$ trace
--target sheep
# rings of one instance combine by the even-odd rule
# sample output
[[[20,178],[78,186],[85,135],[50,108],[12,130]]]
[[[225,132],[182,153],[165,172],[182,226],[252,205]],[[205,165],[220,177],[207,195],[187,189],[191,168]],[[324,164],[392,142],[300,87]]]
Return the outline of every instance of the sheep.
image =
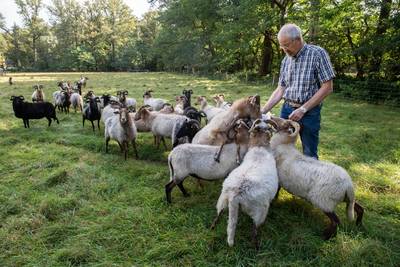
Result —
[[[181,123],[183,124],[177,125],[177,129],[178,129],[175,133],[173,145],[173,148],[183,142],[184,143],[191,143],[195,134],[199,131],[200,127],[200,123],[196,120],[187,118],[186,120]]]
[[[216,206],[217,210],[217,215],[212,224],[210,229],[214,229],[224,209],[229,208],[229,217],[227,229],[227,241],[229,246],[233,246],[239,210],[239,206],[247,214],[253,219],[253,232],[252,239],[257,249],[259,248],[258,235],[258,229],[265,221],[269,208],[270,204],[277,192],[278,188],[278,177],[275,160],[271,149],[269,143],[272,133],[275,129],[269,124],[261,119],[257,119],[249,131],[250,135],[249,147],[241,165],[232,171],[224,181],[222,190]]]
[[[149,128],[155,137],[155,142],[158,149],[160,145],[160,141],[163,141],[164,148],[167,149],[165,142],[163,137],[168,137],[172,138],[172,143],[175,144],[175,138],[176,134],[179,130],[179,128],[187,118],[184,116],[176,114],[165,114],[158,112],[150,111],[145,107],[141,107],[135,116],[135,124],[146,132]]]
[[[279,129],[278,133],[274,135],[271,141],[271,146],[274,151],[274,155],[276,160],[280,186],[292,194],[298,196],[307,200],[314,206],[322,210],[330,220],[330,225],[324,230],[323,235],[325,241],[336,235],[337,227],[341,222],[334,211],[336,206],[341,202],[347,202],[347,217],[349,221],[354,220],[354,210],[357,214],[356,225],[361,224],[364,211],[361,205],[355,202],[355,195],[352,180],[344,168],[332,163],[318,160],[304,155],[296,149],[295,145],[300,129],[300,125],[296,122],[275,117],[271,117],[278,125]]]
[[[44,102],[45,100],[45,95],[43,91],[43,85],[34,85],[33,87],[34,91],[31,98],[32,98],[32,102]]]
[[[221,156],[220,164],[212,159],[212,156],[218,151],[219,147],[217,146],[193,144],[183,144],[176,147],[171,151],[168,157],[168,164],[170,172],[170,182],[165,185],[166,198],[168,203],[171,203],[171,190],[177,185],[185,196],[189,196],[183,186],[183,181],[190,175],[199,179],[212,180],[223,179],[235,168],[240,164],[240,159],[244,156],[247,151],[248,137],[248,131],[249,129],[245,123],[241,120],[236,123],[234,128],[235,134],[235,143],[227,144]],[[236,158],[231,155],[237,154]]]
[[[225,101],[225,98],[223,94],[218,94],[220,95],[215,95],[213,98],[216,103],[216,107],[218,108],[222,108],[222,109],[226,110],[230,108],[232,104]]]
[[[128,92],[127,90],[122,90],[124,91],[118,91],[117,94],[119,98],[119,102],[127,107],[132,111],[135,111],[136,109],[136,103],[137,103],[136,99],[132,98],[127,98]]]
[[[218,145],[222,145],[221,150],[223,146],[229,140],[226,135],[226,134],[233,126],[237,119],[246,118],[257,119],[260,115],[260,97],[257,95],[240,99],[235,101],[232,106],[229,110],[225,110],[216,115],[214,119],[197,133],[193,139],[192,143],[199,144]],[[220,152],[215,156],[215,160],[218,161]]]
[[[183,99],[186,97],[182,96],[176,96],[175,99],[176,105],[175,103],[174,112],[177,114],[182,115],[184,112],[184,107],[183,109],[184,104]]]
[[[48,121],[48,126],[52,125],[51,124],[51,119],[55,120],[59,125],[59,121],[56,115],[55,107],[51,103],[47,102],[43,102],[33,103],[24,102],[24,96],[12,96],[11,99],[15,116],[18,118],[22,118],[24,123],[24,128],[30,128],[29,123],[29,119],[40,119],[46,117]]]
[[[206,114],[208,123],[211,122],[211,121],[215,116],[225,110],[222,110],[224,109],[214,107],[209,105],[208,104],[205,96],[199,96],[197,99],[197,100],[196,104],[200,105],[200,110],[204,112]]]
[[[136,159],[138,159],[138,155],[137,151],[136,142],[137,130],[132,118],[129,115],[129,110],[121,104],[119,108],[114,111],[114,113],[120,116],[114,116],[110,117],[106,120],[105,127],[105,133],[106,153],[108,153],[108,145],[111,138],[117,141],[121,149],[125,156],[125,161],[127,158],[128,146],[131,141],[133,147]]]
[[[93,98],[89,97],[85,102],[89,104],[84,107],[82,115],[82,119],[83,127],[86,119],[90,121],[91,121],[93,132],[95,132],[95,129],[93,121],[97,121],[97,125],[100,132],[100,122],[101,114],[99,104],[100,100],[97,96]]]
[[[83,108],[83,101],[81,95],[78,93],[72,93],[70,97],[70,101],[73,108],[74,108],[76,114],[77,108],[82,112]]]
[[[144,100],[144,105],[148,105],[152,107],[154,111],[159,111],[163,106],[166,102],[167,101],[163,99],[153,98],[151,94],[153,91],[151,90],[149,90],[145,92],[143,96]]]
[[[13,80],[12,79],[14,78],[10,77],[9,78],[9,85],[13,85]]]
[[[87,81],[88,80],[90,79],[87,77],[81,76],[79,81],[77,82],[82,86],[83,84],[83,87],[86,87]]]
[[[191,96],[193,93],[194,92],[190,89],[188,90],[184,89],[182,92],[182,95],[185,97],[186,101],[184,103],[183,109],[187,108],[187,107],[191,106]]]

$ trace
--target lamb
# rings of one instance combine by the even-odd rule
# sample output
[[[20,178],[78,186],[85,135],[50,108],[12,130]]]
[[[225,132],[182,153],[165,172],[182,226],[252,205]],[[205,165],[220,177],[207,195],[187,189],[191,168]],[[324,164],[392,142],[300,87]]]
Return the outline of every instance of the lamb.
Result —
[[[211,180],[223,179],[235,168],[240,164],[240,159],[244,156],[247,151],[248,137],[248,131],[249,129],[245,123],[241,120],[236,123],[234,128],[235,136],[235,143],[227,144],[221,156],[220,164],[212,159],[212,156],[218,151],[219,147],[217,146],[193,144],[185,144],[175,147],[170,153],[168,157],[168,163],[170,171],[170,182],[165,186],[166,198],[168,203],[171,203],[171,190],[177,185],[185,196],[189,196],[183,186],[183,181],[190,175],[200,179]],[[237,154],[236,158],[231,155]]]
[[[247,98],[240,99],[235,101],[232,106],[229,110],[225,110],[216,115],[214,119],[197,133],[193,139],[193,144],[222,145],[221,149],[226,142],[230,141],[226,134],[233,126],[237,119],[242,119],[246,118],[257,119],[260,115],[260,98],[257,94],[256,96],[250,96]],[[218,161],[221,151],[215,156],[215,160]]]
[[[84,126],[85,120],[87,120],[91,121],[93,131],[94,133],[95,129],[93,121],[95,121],[97,120],[98,129],[100,130],[100,120],[101,116],[99,104],[100,100],[98,97],[93,97],[95,98],[89,98],[85,101],[89,104],[85,106],[83,111],[82,116],[83,128]]]
[[[82,112],[83,108],[83,101],[81,95],[78,93],[72,93],[70,97],[70,101],[73,108],[74,108],[76,114],[77,108]]]
[[[148,105],[152,107],[154,111],[159,111],[163,106],[166,102],[167,101],[163,99],[153,98],[151,94],[153,91],[151,90],[149,90],[145,92],[143,96],[144,100],[144,105]]]
[[[279,129],[278,133],[274,135],[271,141],[271,146],[274,151],[274,155],[276,160],[280,186],[292,194],[305,199],[312,203],[316,207],[321,209],[330,220],[330,225],[324,230],[323,235],[325,241],[336,235],[337,227],[341,222],[334,211],[336,206],[341,202],[347,202],[347,217],[350,221],[354,220],[354,210],[357,214],[356,225],[361,224],[364,211],[361,205],[355,202],[355,195],[353,185],[351,178],[343,168],[330,162],[320,161],[310,157],[305,156],[296,149],[295,145],[300,129],[300,125],[296,122],[275,117],[271,117],[278,125]]]
[[[250,130],[250,139],[248,152],[246,154],[241,165],[232,171],[224,181],[222,191],[216,206],[217,210],[217,215],[211,227],[213,230],[225,208],[229,207],[229,217],[227,229],[227,241],[229,246],[233,246],[235,233],[238,217],[239,207],[253,219],[253,233],[252,238],[257,249],[259,248],[258,235],[258,229],[265,221],[269,208],[270,204],[277,192],[278,188],[278,176],[274,157],[270,148],[269,141],[274,130],[267,122],[257,119],[254,123]],[[275,125],[272,121],[268,122]]]
[[[30,128],[29,123],[29,119],[40,119],[46,117],[48,121],[48,126],[52,125],[51,124],[51,119],[55,120],[59,125],[59,121],[56,115],[55,107],[51,103],[47,102],[30,103],[24,102],[24,98],[21,94],[21,96],[12,96],[11,99],[15,116],[18,118],[22,118],[24,123],[24,128]]]
[[[229,109],[231,107],[231,103],[227,103],[229,102],[225,101],[225,98],[223,94],[218,94],[220,95],[215,95],[213,98],[216,103],[216,107],[219,108],[221,108],[225,110]]]
[[[32,95],[32,102],[44,102],[45,98],[45,95],[43,91],[43,85],[34,85],[33,88],[35,90]]]
[[[222,110],[224,109],[214,107],[209,105],[208,104],[205,96],[199,96],[197,99],[197,100],[196,104],[200,105],[200,110],[204,112],[206,114],[207,118],[207,123],[211,122],[211,121],[215,116],[225,110]]]
[[[120,115],[118,116],[114,116],[110,117],[106,120],[105,127],[105,135],[106,149],[106,153],[108,153],[108,145],[111,138],[117,141],[121,149],[125,156],[125,161],[127,158],[128,148],[130,141],[133,147],[136,159],[138,159],[138,155],[137,151],[136,142],[137,130],[132,118],[129,115],[129,110],[122,105],[113,113]]]

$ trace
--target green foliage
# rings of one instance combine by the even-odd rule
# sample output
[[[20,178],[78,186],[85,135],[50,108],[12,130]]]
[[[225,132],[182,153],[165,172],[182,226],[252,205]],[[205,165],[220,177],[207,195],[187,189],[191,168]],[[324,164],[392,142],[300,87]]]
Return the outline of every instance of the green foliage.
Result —
[[[216,213],[215,207],[223,181],[205,183],[202,189],[193,178],[187,178],[185,185],[192,196],[185,198],[178,189],[172,192],[172,205],[166,205],[164,186],[169,180],[167,161],[169,150],[155,149],[151,133],[138,133],[138,146],[139,160],[134,159],[131,148],[126,162],[116,142],[110,142],[110,153],[105,153],[103,132],[104,126],[93,134],[91,127],[82,127],[81,114],[72,112],[68,115],[57,113],[60,123],[47,127],[47,120],[30,120],[31,129],[25,129],[21,120],[14,117],[9,99],[11,95],[23,95],[27,99],[31,96],[33,84],[43,84],[46,96],[49,100],[58,80],[74,81],[80,77],[81,73],[17,73],[12,75],[15,83],[12,87],[7,84],[8,77],[0,77],[0,160],[0,266],[397,266],[400,261],[400,245],[398,241],[400,234],[400,178],[399,174],[400,154],[400,121],[396,119],[400,110],[396,108],[352,101],[335,94],[328,97],[323,106],[319,153],[321,159],[331,161],[344,167],[352,177],[356,190],[356,197],[365,210],[363,226],[357,227],[345,219],[345,204],[338,206],[337,213],[341,220],[337,236],[329,241],[322,241],[320,235],[327,222],[323,213],[306,202],[283,191],[271,207],[266,222],[261,228],[261,249],[256,251],[251,242],[251,219],[240,212],[234,248],[229,248],[226,242],[227,213],[213,232],[209,227]],[[115,73],[84,73],[90,79],[84,93],[93,89],[96,95],[108,93],[115,95],[116,91],[125,88],[141,105],[143,92],[151,87],[156,97],[164,98],[174,104],[174,98],[185,88],[193,89],[194,97],[200,95],[211,96],[217,93],[224,93],[228,102],[258,92],[264,104],[274,87],[270,79],[260,83],[236,82],[245,79],[246,74],[230,75],[220,79],[163,73]],[[272,111],[278,115],[279,106]]]

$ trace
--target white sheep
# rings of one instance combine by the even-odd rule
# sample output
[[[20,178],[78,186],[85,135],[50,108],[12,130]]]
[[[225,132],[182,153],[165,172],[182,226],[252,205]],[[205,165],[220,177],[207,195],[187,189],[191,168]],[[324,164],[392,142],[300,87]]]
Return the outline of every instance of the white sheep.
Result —
[[[70,97],[70,100],[71,104],[75,111],[75,113],[78,107],[81,112],[82,112],[83,108],[83,100],[80,94],[78,93],[72,93]]]
[[[212,105],[209,105],[205,96],[200,96],[196,98],[198,99],[197,100],[196,104],[199,105],[200,105],[200,110],[204,112],[206,115],[207,119],[207,123],[211,122],[214,117],[223,111],[224,111],[224,109],[211,106]]]
[[[171,151],[168,157],[168,162],[170,173],[170,181],[165,187],[167,201],[171,204],[171,191],[177,184],[184,196],[188,195],[183,186],[183,182],[189,175],[199,179],[210,180],[224,179],[231,171],[239,165],[241,160],[247,151],[248,137],[248,126],[242,121],[238,121],[234,129],[235,133],[235,143],[232,143],[225,146],[220,158],[220,162],[216,162],[213,157],[219,150],[218,146],[192,144],[183,144],[176,147]],[[232,156],[236,154],[236,157]]]
[[[297,150],[295,145],[300,129],[300,125],[296,122],[275,117],[271,117],[278,125],[279,131],[273,137],[271,141],[271,146],[274,151],[274,155],[276,160],[280,186],[294,195],[304,198],[323,211],[330,220],[330,224],[324,231],[323,235],[326,240],[336,235],[337,227],[340,221],[334,211],[336,206],[342,202],[347,202],[347,217],[350,221],[354,219],[354,209],[357,214],[357,219],[356,224],[359,225],[362,221],[363,213],[363,209],[359,204],[355,202],[355,195],[352,180],[344,168],[332,163],[318,160],[304,155]]]
[[[249,148],[245,156],[241,165],[232,171],[224,181],[222,191],[217,203],[217,215],[211,227],[213,229],[218,221],[225,208],[229,207],[229,217],[227,229],[227,241],[229,246],[233,246],[235,233],[238,217],[239,207],[253,219],[253,240],[258,250],[259,244],[257,237],[257,233],[258,229],[265,221],[269,208],[271,202],[274,198],[278,189],[278,176],[274,157],[270,148],[269,142],[273,129],[269,124],[262,120],[257,119],[250,130],[250,137]]]
[[[154,111],[158,111],[163,108],[164,104],[168,102],[167,101],[163,99],[155,98],[153,98],[151,94],[153,91],[151,90],[149,90],[145,92],[143,96],[144,101],[144,105],[148,105],[152,107]]]
[[[113,112],[120,116],[114,116],[110,117],[106,120],[105,127],[105,135],[106,149],[106,153],[108,153],[108,144],[111,138],[117,141],[121,149],[125,156],[125,161],[127,157],[129,143],[133,143],[132,144],[136,158],[138,160],[138,155],[136,145],[136,140],[137,132],[136,127],[132,119],[129,115],[129,110],[125,107],[120,107]]]
[[[176,96],[175,99],[176,103],[175,104],[174,111],[177,115],[178,114],[182,115],[184,112],[184,101],[183,103],[184,96]]]

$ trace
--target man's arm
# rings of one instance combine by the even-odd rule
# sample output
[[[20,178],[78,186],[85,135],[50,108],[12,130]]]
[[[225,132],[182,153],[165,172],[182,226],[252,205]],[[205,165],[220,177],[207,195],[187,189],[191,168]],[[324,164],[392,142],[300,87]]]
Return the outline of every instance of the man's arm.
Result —
[[[268,112],[282,99],[284,92],[284,88],[279,85],[278,86],[272,94],[267,102],[261,110],[261,113],[265,113],[264,114]]]
[[[307,111],[311,109],[321,103],[327,96],[333,92],[333,82],[334,81],[330,80],[328,81],[323,83],[321,87],[312,98],[302,105],[302,107],[295,110],[289,115],[289,119],[296,121],[300,120],[304,115],[307,112],[302,112],[305,110]]]

